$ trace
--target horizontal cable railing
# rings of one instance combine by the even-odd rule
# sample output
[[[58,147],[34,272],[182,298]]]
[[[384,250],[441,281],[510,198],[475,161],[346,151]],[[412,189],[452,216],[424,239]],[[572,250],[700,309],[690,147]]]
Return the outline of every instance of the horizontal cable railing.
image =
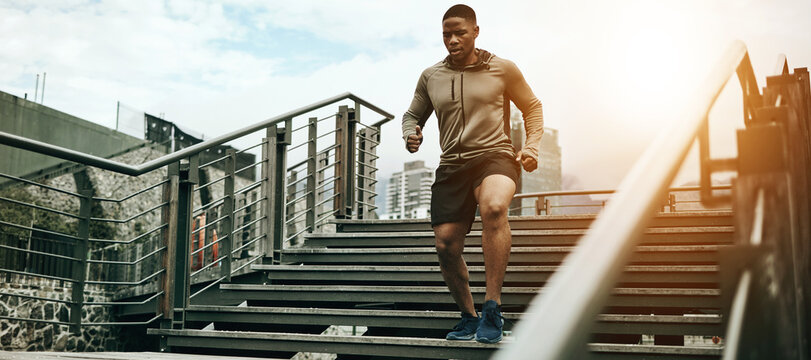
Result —
[[[373,201],[368,201],[374,182],[375,147],[379,142],[380,127],[394,116],[350,93],[344,93],[162,156],[156,146],[137,151],[150,152],[142,164],[128,164],[112,159],[106,159],[11,134],[0,132],[0,143],[79,163],[76,168],[94,167],[91,180],[76,180],[77,192],[0,173],[13,184],[3,189],[22,189],[23,196],[12,196],[0,191],[0,201],[26,216],[8,220],[0,215],[0,259],[5,260],[0,268],[0,276],[67,283],[73,295],[70,300],[41,298],[30,301],[56,301],[69,305],[68,317],[53,323],[72,326],[74,331],[83,326],[145,325],[160,320],[162,327],[174,321],[173,313],[215,286],[250,271],[250,265],[263,260],[273,263],[280,261],[280,251],[296,241],[305,232],[319,231],[331,218],[362,218]],[[147,321],[90,321],[82,316],[86,307],[132,307],[136,313],[152,305],[156,307]],[[55,193],[68,199],[58,206],[29,194],[29,188],[37,188],[38,194]],[[58,262],[58,270],[30,267],[33,256]],[[220,145],[239,139],[252,140],[259,134],[262,138],[237,151]],[[361,107],[385,117],[370,125],[361,123]],[[29,243],[45,243],[57,238],[60,247],[30,247]],[[354,102],[355,108],[343,105],[324,114],[327,106],[342,102]],[[36,221],[44,216],[55,220],[49,228]],[[17,321],[39,321],[35,319],[10,316]]]

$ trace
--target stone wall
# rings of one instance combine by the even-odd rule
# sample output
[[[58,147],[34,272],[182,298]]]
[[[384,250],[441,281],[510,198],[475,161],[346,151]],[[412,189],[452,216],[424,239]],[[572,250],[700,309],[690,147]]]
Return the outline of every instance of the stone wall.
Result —
[[[0,323],[0,350],[9,351],[118,351],[118,328],[106,326],[83,326],[79,334],[71,334],[69,326],[55,323],[13,321],[3,319]],[[70,322],[70,308],[68,304],[50,301],[44,301],[0,294],[0,316],[27,318],[64,323]],[[23,284],[7,282],[0,284],[0,292],[63,300],[70,299],[70,288],[54,286],[56,281],[31,281],[38,284]],[[86,306],[82,311],[82,321],[88,323],[96,323],[109,321],[111,317],[109,308],[101,306]],[[98,293],[85,295],[86,301],[107,301],[108,297]]]

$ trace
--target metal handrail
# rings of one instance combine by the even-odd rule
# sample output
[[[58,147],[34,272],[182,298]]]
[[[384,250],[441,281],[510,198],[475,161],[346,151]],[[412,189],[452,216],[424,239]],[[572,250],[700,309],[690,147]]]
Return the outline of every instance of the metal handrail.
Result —
[[[11,146],[88,165],[102,169],[132,176],[137,176],[199,153],[206,150],[243,136],[283,122],[288,119],[302,115],[342,100],[352,100],[385,117],[385,118],[374,125],[381,124],[391,120],[394,116],[350,92],[346,92],[282,114],[254,124],[191,146],[178,151],[138,165],[129,165],[112,160],[8,133],[0,131],[0,144]]]
[[[514,199],[545,197],[562,196],[587,195],[594,195],[613,194],[618,190],[610,189],[598,189],[596,190],[561,190],[527,193],[515,194]],[[667,190],[671,192],[701,191],[701,186],[683,186],[681,187],[674,187]],[[732,186],[728,184],[724,185],[716,185],[711,188],[714,190],[731,190]]]
[[[699,90],[696,103],[687,107],[685,116],[662,131],[620,184],[616,193],[571,254],[567,256],[559,271],[550,278],[543,295],[534,298],[527,309],[525,318],[515,328],[516,342],[506,346],[495,355],[495,359],[564,359],[585,343],[591,328],[591,324],[605,302],[652,216],[687,155],[701,128],[706,125],[710,110],[726,84],[740,66],[747,66],[751,69],[746,48],[743,42],[735,40]]]

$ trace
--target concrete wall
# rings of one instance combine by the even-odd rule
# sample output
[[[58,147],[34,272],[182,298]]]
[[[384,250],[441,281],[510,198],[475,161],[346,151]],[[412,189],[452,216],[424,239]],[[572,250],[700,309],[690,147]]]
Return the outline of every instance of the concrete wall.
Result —
[[[56,110],[0,91],[0,131],[14,134],[102,157],[108,157],[144,143],[144,141],[139,139]],[[63,160],[5,146],[0,145],[0,173],[21,176],[29,175],[41,169],[47,168],[64,162]]]

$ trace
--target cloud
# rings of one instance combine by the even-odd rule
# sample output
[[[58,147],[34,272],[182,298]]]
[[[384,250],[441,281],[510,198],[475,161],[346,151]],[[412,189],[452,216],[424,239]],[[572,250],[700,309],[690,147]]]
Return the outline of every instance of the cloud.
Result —
[[[456,1],[296,1],[232,0],[219,2],[182,0],[130,2],[73,0],[25,3],[0,1],[0,90],[32,98],[36,73],[48,72],[46,105],[107,126],[114,126],[115,104],[118,100],[154,114],[165,113],[167,118],[212,137],[345,91],[352,91],[398,116],[383,129],[381,175],[400,170],[402,162],[417,159],[436,166],[439,152],[434,118],[429,122],[424,148],[415,155],[403,151],[398,120],[410,102],[419,72],[445,56],[439,31],[441,14]],[[544,2],[472,0],[482,30],[477,45],[516,62],[544,106],[546,125],[560,130],[564,173],[575,174],[586,188],[614,187],[658,132],[680,119],[678,111],[729,42],[739,37],[746,42],[761,86],[780,52],[787,53],[791,67],[811,65],[811,34],[807,17],[811,4],[798,1],[663,1],[590,1]],[[713,143],[720,157],[734,148],[734,128],[740,125],[739,95],[731,85],[713,113]]]

